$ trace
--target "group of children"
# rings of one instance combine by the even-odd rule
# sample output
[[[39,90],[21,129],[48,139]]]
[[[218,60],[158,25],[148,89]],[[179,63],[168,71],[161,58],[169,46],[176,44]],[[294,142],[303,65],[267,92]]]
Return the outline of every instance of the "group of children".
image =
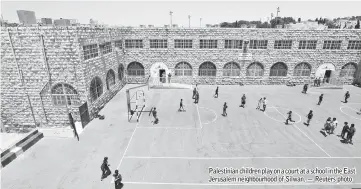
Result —
[[[102,175],[101,177],[101,181],[108,176],[111,175],[111,171],[109,167],[110,165],[108,163],[108,157],[104,157],[103,162],[101,166]],[[115,170],[115,173],[113,175],[114,179],[115,189],[122,189],[124,185],[121,181],[122,181],[122,177],[119,173],[118,170]]]
[[[351,124],[351,127],[349,127],[347,122],[345,122],[345,126],[343,127],[342,132],[340,136],[345,140],[345,143],[351,143],[352,145],[352,138],[354,135],[356,131],[354,124]],[[338,123],[335,117],[331,122],[331,118],[328,118],[326,122],[324,129],[328,134],[333,134],[334,131],[337,126]],[[258,104],[256,110],[260,110],[264,112],[266,110],[267,102],[266,97],[259,99]],[[313,110],[310,110],[306,117],[307,121],[303,124],[309,126],[311,121],[313,117]],[[285,123],[285,124],[289,124],[289,122],[295,122],[292,118],[292,111],[287,112],[287,117]],[[241,107],[245,107],[246,102],[246,98],[245,94],[242,95],[240,108]],[[227,117],[227,111],[226,111],[228,107],[226,101],[223,106],[223,111],[222,115]],[[344,103],[345,103],[349,102],[347,101],[350,97],[350,94],[348,90],[344,96],[345,98]],[[321,94],[318,101],[317,105],[321,105],[323,98],[324,94]],[[308,84],[305,84],[303,88],[303,89],[302,93],[306,93],[308,88]],[[218,90],[219,90],[218,86],[217,86],[214,97],[218,99]],[[263,109],[261,110],[261,106],[263,106]],[[360,112],[356,114],[361,114],[361,111]],[[345,137],[346,133],[347,135],[346,139]]]
[[[344,122],[344,127],[343,127],[340,135],[337,136],[339,136],[346,141],[344,142],[352,144],[352,139],[356,131],[354,123],[353,125],[352,123],[350,127],[348,124],[348,122]],[[325,130],[327,134],[334,134],[334,130],[337,128],[338,124],[338,122],[336,118],[331,119],[331,117],[329,117],[326,121],[326,122],[323,129],[321,130]]]
[[[256,109],[262,111],[264,112],[266,110],[267,102],[266,97],[262,97],[264,98],[260,98],[260,101],[259,99],[257,107]],[[246,97],[244,93],[243,96],[241,98],[241,105],[239,107],[245,108],[246,101]],[[228,107],[226,101],[223,106],[223,112],[222,114],[223,116],[227,116],[227,111],[226,111]],[[216,93],[215,93],[217,96],[218,98],[218,88],[217,86]],[[261,105],[263,109],[261,110]]]
[[[347,139],[345,139],[347,143],[352,143],[352,138],[354,135],[355,131],[354,124],[353,125],[352,123],[350,128],[346,123],[345,125],[340,136],[344,137],[347,132]],[[329,118],[326,122],[324,129],[328,134],[333,134],[334,130],[337,126],[337,121],[335,117],[331,122],[331,118]],[[266,97],[264,97],[259,99],[256,109],[264,112],[265,111],[267,106],[267,102]],[[199,92],[197,84],[195,88],[194,87],[192,98],[195,99],[194,103],[198,103],[199,97]],[[303,124],[309,126],[311,121],[313,117],[313,110],[310,110],[306,117],[307,121]],[[151,112],[149,112],[153,114],[154,119],[153,123],[156,124],[160,121],[157,117],[157,112],[155,107],[151,109]],[[289,124],[289,122],[295,122],[292,118],[292,111],[287,112],[287,117],[285,123],[285,124]],[[244,93],[241,98],[241,103],[240,107],[246,108],[245,107],[246,101],[246,97]],[[222,115],[227,117],[227,109],[228,107],[227,102],[224,102],[223,107],[223,111]],[[183,104],[183,99],[180,100],[180,105],[178,111],[181,112],[185,111]],[[347,101],[350,97],[350,95],[349,91],[347,91],[344,97],[345,97],[345,101],[343,102],[347,103]],[[323,98],[324,94],[320,94],[318,102],[317,105],[321,105]],[[218,98],[219,92],[219,88],[218,85],[215,91],[214,98]],[[306,93],[308,88],[308,84],[305,84],[302,93]],[[360,112],[361,114],[361,109]]]

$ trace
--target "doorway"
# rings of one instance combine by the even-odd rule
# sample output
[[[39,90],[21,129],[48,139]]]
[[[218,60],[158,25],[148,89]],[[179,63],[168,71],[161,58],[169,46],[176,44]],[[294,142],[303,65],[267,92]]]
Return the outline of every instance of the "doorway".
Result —
[[[325,76],[324,77],[327,83],[329,82],[331,76],[332,70],[326,70],[325,72]]]
[[[88,110],[87,102],[84,103],[84,104],[79,107],[80,116],[82,124],[83,129],[90,121],[90,118]]]
[[[159,69],[159,74],[160,82],[165,83],[166,78],[165,69]]]

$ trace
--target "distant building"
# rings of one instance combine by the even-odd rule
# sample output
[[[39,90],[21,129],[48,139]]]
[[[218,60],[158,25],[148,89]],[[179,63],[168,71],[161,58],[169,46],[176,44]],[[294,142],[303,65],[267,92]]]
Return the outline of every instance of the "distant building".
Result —
[[[71,24],[70,23],[70,19],[63,19],[62,18],[54,20],[54,25],[57,26],[70,26]]]
[[[257,25],[255,24],[251,24],[250,23],[249,28],[256,28]]]
[[[247,24],[241,24],[241,28],[247,28]]]
[[[18,18],[19,18],[19,22],[25,25],[28,25],[37,24],[37,21],[35,16],[35,12],[33,11],[21,10],[17,10]]]
[[[318,22],[316,21],[303,21],[303,22],[292,24],[288,24],[285,28],[289,29],[306,30],[314,29],[319,30],[327,29],[328,28],[327,26],[322,24],[318,24]]]
[[[41,24],[46,25],[52,25],[52,19],[50,18],[41,18]]]
[[[80,25],[80,24],[77,19],[70,19],[70,25],[75,26]]]
[[[357,24],[357,20],[352,20],[340,19],[342,20],[337,20],[335,24],[341,29],[354,29],[356,24]]]

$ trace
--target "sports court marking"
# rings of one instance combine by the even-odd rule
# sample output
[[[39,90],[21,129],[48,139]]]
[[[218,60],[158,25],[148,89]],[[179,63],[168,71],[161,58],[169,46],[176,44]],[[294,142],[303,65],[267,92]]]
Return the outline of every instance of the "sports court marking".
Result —
[[[302,133],[311,141],[318,147],[326,154],[328,155],[326,156],[332,157],[322,148],[313,140],[305,133],[296,125],[296,123],[291,124],[293,125]],[[282,114],[279,112],[285,119],[287,118]],[[278,112],[277,108],[276,109]]]
[[[264,111],[264,114],[269,118],[275,121],[283,123],[286,121],[284,120],[278,120],[274,118],[273,118],[266,113],[266,111]],[[280,107],[269,107],[267,108],[272,108],[276,109],[276,111],[284,117],[282,113],[278,111],[278,108],[289,110],[289,109],[284,108]],[[300,119],[299,121],[295,122],[296,123],[300,123],[302,121],[302,117],[296,112],[292,112],[298,115]]]
[[[349,106],[345,105],[341,106],[340,107],[340,111],[346,115],[352,118],[359,120],[361,120],[360,116],[359,118],[357,117],[353,117],[355,116],[350,115],[342,110],[344,109],[342,108],[348,108],[356,112],[360,112],[359,111]],[[361,103],[348,103],[351,104],[361,104]]]
[[[202,129],[203,128],[201,120],[199,111],[199,107],[197,103],[196,106],[198,114],[199,121],[201,128],[199,129]]]
[[[135,128],[136,129],[134,129],[129,141],[126,148],[120,161],[116,169],[119,170],[119,168],[121,164],[128,149],[133,138],[134,134],[135,134],[139,124],[139,123],[138,121]],[[143,114],[141,114],[139,118],[139,121],[140,121]],[[114,176],[111,181],[111,183],[114,183]],[[146,107],[145,105],[144,109]]]
[[[170,129],[185,130],[191,130],[200,129],[198,128],[194,128],[186,126],[182,127],[160,127],[156,126],[158,127],[148,126],[142,126],[140,127],[136,127],[139,129]]]
[[[247,183],[188,183],[180,182],[178,183],[174,182],[170,183],[152,182],[133,182],[129,181],[129,182],[124,181],[123,183],[127,184],[131,184],[150,185],[176,185],[195,186],[238,186],[242,185],[253,186],[269,186],[267,185],[276,186],[280,186],[287,185],[289,186],[306,185],[320,186],[325,185],[333,186],[346,185],[360,185],[361,183],[281,183],[271,184],[267,183],[261,184],[262,183],[256,184],[258,183],[253,184]]]
[[[212,113],[216,116],[215,117],[212,121],[208,122],[204,122],[206,123],[203,122],[202,124],[208,124],[212,123],[217,120],[218,117],[216,113],[213,109],[203,107],[199,107],[199,108],[208,110],[212,112],[214,112]]]
[[[361,159],[361,157],[333,157],[329,156],[311,157],[282,157],[284,156],[276,157],[278,156],[272,157],[190,157],[178,156],[180,157],[174,156],[164,156],[166,157],[160,156],[125,156],[124,159],[171,159],[190,160],[233,160],[252,159]]]

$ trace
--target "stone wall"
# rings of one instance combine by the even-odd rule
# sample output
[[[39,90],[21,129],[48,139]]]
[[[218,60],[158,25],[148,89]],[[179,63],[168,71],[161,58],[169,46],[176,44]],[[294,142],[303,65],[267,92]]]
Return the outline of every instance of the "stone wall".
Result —
[[[84,87],[86,88],[86,92],[85,96],[88,103],[88,109],[92,120],[94,117],[94,113],[96,112],[108,102],[126,83],[125,76],[121,81],[119,78],[118,68],[122,62],[122,53],[115,50],[114,41],[121,39],[119,29],[93,28],[82,27],[77,29],[79,40],[79,58],[83,65],[83,70],[85,74],[85,81]],[[106,42],[112,42],[112,52],[107,54],[102,54],[101,50],[98,47],[99,56],[88,60],[84,60],[84,56],[82,48],[84,45],[97,44],[99,45]],[[93,78],[98,77],[101,79],[103,87],[103,94],[99,98],[94,101],[91,99],[90,92],[90,84]],[[110,87],[108,90],[107,86],[106,79],[107,74],[110,69],[114,70],[115,76],[115,85]]]
[[[49,92],[50,88],[58,83],[66,83],[74,87],[80,95],[83,92],[84,78],[81,65],[78,56],[79,45],[75,37],[76,30],[70,28],[58,27],[20,27],[16,28],[1,28],[2,44],[2,68],[1,73],[2,89],[1,94],[2,110],[2,116],[7,117],[13,117],[3,112],[13,112],[29,105],[29,101],[16,97],[16,95],[29,95],[34,112],[36,125],[32,119],[31,121],[32,125],[49,126],[63,126],[67,121],[64,107],[58,107],[54,106]],[[32,118],[28,111],[26,114],[20,115],[20,119],[13,122],[13,124],[27,124],[24,119]],[[21,72],[24,80],[23,90],[19,89],[22,87],[20,76],[17,72]],[[11,41],[13,45],[16,59],[15,60],[13,52],[12,54]],[[24,102],[20,106],[18,101]]]
[[[351,62],[359,63],[361,59],[361,50],[347,50],[347,40],[360,40],[360,31],[354,30],[295,30],[273,29],[248,29],[212,28],[192,29],[176,28],[172,29],[158,28],[101,28],[79,27],[50,27],[33,27],[1,28],[1,105],[1,112],[2,120],[11,119],[8,124],[31,125],[39,125],[43,127],[69,127],[69,122],[67,116],[68,111],[73,112],[76,120],[80,120],[77,107],[86,102],[92,119],[94,117],[93,113],[103,106],[127,83],[142,83],[146,82],[150,73],[150,67],[155,63],[164,63],[173,73],[172,79],[176,81],[191,84],[199,83],[204,84],[237,84],[241,82],[247,84],[282,84],[291,79],[295,80],[300,83],[313,77],[319,65],[326,63],[333,63],[338,72],[344,64]],[[83,46],[91,44],[99,44],[122,39],[144,39],[144,49],[127,49],[116,51],[112,42],[112,52],[103,55],[99,49],[99,56],[88,60],[84,60]],[[57,83],[65,83],[71,85],[79,95],[80,101],[79,105],[61,106],[54,106],[50,91]],[[243,40],[262,39],[268,40],[268,48],[264,50],[248,50],[252,55],[249,60],[243,60],[239,58],[243,49],[224,49],[224,39],[239,39]],[[190,63],[193,70],[192,77],[174,77],[175,64],[183,61]],[[145,77],[128,77],[126,67],[133,61],[141,62],[145,69]],[[198,77],[199,67],[205,61],[213,62],[217,68],[216,77]],[[90,96],[90,83],[95,76],[101,79],[103,86],[103,94],[93,102]],[[287,77],[269,77],[269,71],[272,65],[277,62],[284,62],[288,68]],[[311,77],[294,77],[293,72],[296,65],[301,62],[308,62],[312,67]],[[223,68],[225,64],[232,61],[239,64],[241,69],[240,76],[236,77],[223,76]],[[252,77],[246,76],[247,67],[254,62],[260,62],[264,67],[264,77]],[[298,50],[298,40],[313,39],[318,40],[317,50]],[[342,40],[342,48],[338,50],[322,50],[323,40],[329,39]],[[292,49],[286,50],[277,50],[272,47],[276,39],[293,39]],[[168,39],[168,49],[149,49],[149,39]],[[193,49],[174,49],[174,39],[193,39]],[[218,49],[199,49],[199,39],[218,39]],[[109,90],[106,86],[106,74],[111,69],[115,72],[116,83]],[[125,69],[124,76],[121,81],[118,77],[118,69],[121,64]],[[27,96],[28,94],[34,111],[35,123],[32,117]]]
[[[347,50],[348,40],[360,40],[360,31],[356,30],[296,30],[274,29],[250,29],[212,28],[192,29],[178,28],[174,29],[156,28],[134,28],[121,30],[123,39],[143,39],[144,44],[144,48],[140,49],[125,49],[123,61],[125,65],[135,61],[142,63],[145,68],[145,75],[149,75],[149,69],[153,63],[164,62],[170,70],[174,70],[176,64],[182,61],[190,63],[193,69],[193,76],[186,79],[185,82],[192,80],[192,83],[198,82],[202,84],[237,84],[240,80],[250,84],[282,84],[291,79],[299,83],[314,77],[318,66],[324,63],[331,63],[335,65],[337,71],[339,72],[342,66],[350,62],[359,62],[361,58],[361,54],[360,50]],[[268,40],[268,44],[267,49],[248,49],[248,53],[252,54],[251,60],[243,60],[238,58],[244,49],[224,49],[224,39],[257,40]],[[217,75],[215,78],[211,77],[198,77],[198,68],[205,61],[209,61],[215,64],[217,68]],[[233,77],[223,76],[222,70],[224,65],[229,62],[235,62],[239,64],[241,68],[241,72],[239,77]],[[293,77],[294,69],[297,64],[303,62],[307,62],[312,66],[311,77]],[[286,77],[269,77],[271,66],[278,62],[284,62],[288,68],[288,72]],[[246,76],[247,67],[254,62],[260,62],[264,67],[264,77],[250,77]],[[199,49],[199,39],[218,39],[218,49]],[[168,49],[153,49],[149,48],[149,39],[168,39]],[[178,49],[174,48],[174,39],[193,39],[193,49]],[[340,50],[323,50],[323,40],[342,40],[342,45]],[[318,40],[317,49],[313,50],[298,49],[299,40]],[[293,40],[292,49],[274,49],[274,40]],[[132,78],[127,82],[140,82],[140,79]],[[350,84],[354,78],[348,78]]]

